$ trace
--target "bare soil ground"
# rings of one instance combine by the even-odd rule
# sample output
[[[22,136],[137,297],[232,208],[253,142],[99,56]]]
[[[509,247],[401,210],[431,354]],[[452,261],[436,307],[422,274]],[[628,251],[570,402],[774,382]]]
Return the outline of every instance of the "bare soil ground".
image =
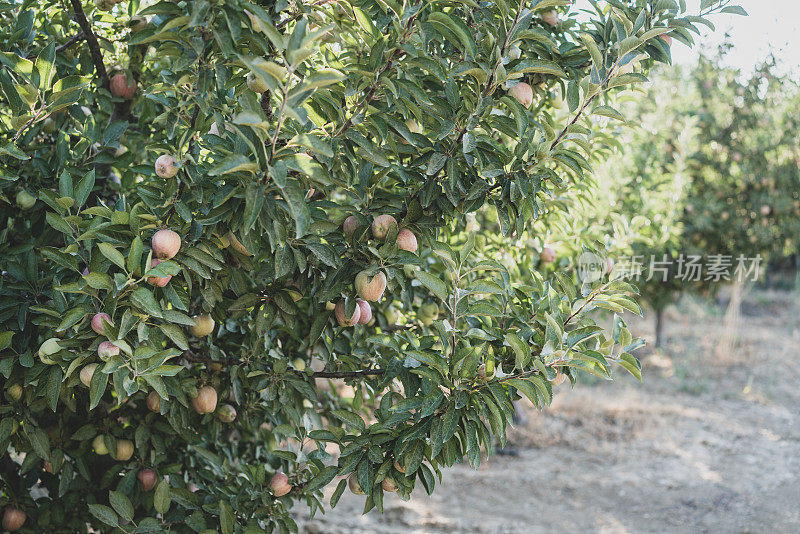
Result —
[[[635,533],[691,532],[736,533],[800,533],[800,325],[797,296],[787,292],[750,293],[743,302],[739,345],[721,361],[713,356],[722,332],[722,309],[689,300],[668,312],[665,350],[644,353],[645,383],[621,376],[614,382],[587,381],[573,389],[562,385],[551,407],[538,414],[531,409],[528,424],[511,432],[509,441],[521,451],[518,457],[492,456],[477,472],[465,465],[448,470],[431,498],[419,488],[408,502],[387,496],[383,516],[374,511],[362,516],[363,499],[347,492],[335,509],[310,521],[299,520],[301,532],[325,534],[376,533],[509,533],[564,532]],[[652,340],[650,321],[636,321],[633,330]]]

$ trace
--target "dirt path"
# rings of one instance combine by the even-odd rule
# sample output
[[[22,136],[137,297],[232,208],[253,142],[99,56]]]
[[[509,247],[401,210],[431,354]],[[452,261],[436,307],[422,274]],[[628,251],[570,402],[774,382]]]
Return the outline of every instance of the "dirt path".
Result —
[[[372,533],[512,533],[549,532],[658,533],[669,532],[745,532],[800,533],[800,323],[794,297],[787,293],[772,293],[744,303],[742,321],[749,327],[728,363],[715,364],[713,355],[722,322],[721,313],[690,302],[669,314],[667,351],[645,358],[646,381],[642,386],[625,377],[613,383],[561,387],[550,409],[531,417],[527,427],[514,430],[510,441],[522,451],[519,457],[493,457],[477,471],[462,465],[445,472],[445,479],[431,498],[419,489],[408,503],[387,497],[383,516],[373,511],[362,517],[363,498],[346,492],[336,509],[309,522],[301,522],[301,532],[327,534]],[[647,322],[635,325],[647,337],[653,332]]]

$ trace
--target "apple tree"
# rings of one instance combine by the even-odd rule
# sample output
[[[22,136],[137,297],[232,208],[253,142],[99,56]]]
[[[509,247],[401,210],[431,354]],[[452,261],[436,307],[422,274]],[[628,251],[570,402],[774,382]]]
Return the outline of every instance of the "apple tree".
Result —
[[[301,2],[187,1],[16,1],[0,6],[0,217],[0,371],[4,393],[0,410],[0,501],[5,529],[26,532],[205,532],[296,531],[291,508],[301,501],[313,512],[322,508],[323,487],[333,486],[332,506],[346,489],[365,495],[365,510],[382,509],[385,491],[407,498],[416,485],[431,493],[444,468],[464,459],[476,467],[495,436],[502,441],[513,415],[512,401],[524,395],[539,407],[549,403],[555,384],[583,369],[609,378],[617,365],[640,377],[634,341],[619,316],[608,333],[593,321],[592,309],[639,310],[629,285],[600,281],[578,285],[542,254],[542,220],[569,217],[562,196],[591,182],[590,164],[610,141],[614,95],[643,81],[652,63],[669,61],[671,41],[689,43],[710,14],[741,11],[727,0],[703,1],[698,14],[676,0],[591,2],[582,14],[564,0],[521,2],[409,2],[381,0]]]

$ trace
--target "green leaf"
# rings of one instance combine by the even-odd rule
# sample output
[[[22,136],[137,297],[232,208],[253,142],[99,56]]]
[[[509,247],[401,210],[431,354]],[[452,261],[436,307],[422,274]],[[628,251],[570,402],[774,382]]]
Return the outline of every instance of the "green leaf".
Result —
[[[423,271],[416,272],[416,278],[435,295],[443,302],[447,302],[448,295],[447,286],[442,280],[435,276]]]
[[[107,273],[92,272],[83,276],[83,278],[87,284],[94,289],[103,290],[110,290],[113,288],[113,284],[111,278]]]
[[[130,500],[123,494],[117,491],[109,491],[109,501],[114,510],[126,521],[133,521],[134,510]]]
[[[162,332],[166,335],[182,350],[189,350],[188,342],[182,330],[177,326],[173,324],[160,324],[159,327]]]
[[[145,288],[141,287],[133,291],[131,298],[132,303],[148,314],[152,316],[160,318],[162,314],[161,308],[151,291]]]
[[[117,516],[112,509],[107,506],[99,504],[89,504],[88,506],[91,514],[104,523],[113,527],[118,527],[118,520]]]
[[[93,374],[90,383],[90,405],[89,409],[92,410],[97,406],[105,392],[108,380],[108,374],[102,372],[100,367],[98,367]]]
[[[306,484],[305,491],[310,492],[315,491],[329,484],[335,477],[339,470],[338,466],[328,466],[323,469]]]
[[[234,530],[235,519],[232,508],[226,501],[221,500],[219,501],[220,515],[220,527],[223,534],[233,534]]]
[[[156,487],[153,500],[154,507],[158,513],[164,514],[170,509],[171,501],[170,488],[168,482],[163,478]]]
[[[107,243],[102,242],[97,245],[103,255],[113,263],[119,267],[124,270],[126,266],[124,258],[122,254],[112,246]]]
[[[352,412],[345,410],[332,410],[330,414],[339,419],[352,427],[356,428],[363,431],[366,427],[364,420],[358,415]]]
[[[531,348],[521,340],[516,334],[510,333],[506,333],[504,337],[505,341],[512,349],[515,354],[515,369],[522,369],[531,361]]]

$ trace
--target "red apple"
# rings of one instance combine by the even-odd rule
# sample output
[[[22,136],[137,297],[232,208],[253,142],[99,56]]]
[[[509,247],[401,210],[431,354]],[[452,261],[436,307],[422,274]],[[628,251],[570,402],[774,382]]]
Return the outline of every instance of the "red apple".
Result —
[[[204,386],[199,389],[197,396],[190,400],[195,410],[199,414],[205,414],[214,412],[216,408],[218,398],[216,390],[211,386]]]
[[[282,472],[277,472],[272,478],[270,483],[270,487],[275,495],[278,497],[282,497],[290,492],[292,488],[292,486],[289,482],[288,476]]]
[[[508,93],[526,108],[530,107],[533,101],[533,92],[531,86],[524,82],[520,82],[509,89]]]
[[[360,307],[356,304],[352,317],[348,319],[345,315],[345,300],[340,300],[335,306],[335,315],[338,322],[340,326],[345,327],[353,326],[359,322],[360,316]]]
[[[397,244],[400,249],[414,253],[417,251],[418,247],[417,239],[414,233],[410,229],[403,228],[398,232],[397,239]]]
[[[118,355],[120,351],[119,347],[118,347],[109,341],[104,341],[99,344],[97,351],[99,358],[104,361],[108,361],[112,357]]]
[[[381,240],[385,238],[389,231],[392,225],[397,225],[396,219],[393,216],[384,214],[385,215],[378,215],[373,221],[371,227],[374,238]]]
[[[91,322],[91,326],[94,331],[99,334],[103,334],[103,320],[109,324],[113,325],[111,318],[108,314],[104,313],[98,313],[93,316]]]
[[[360,311],[358,322],[360,324],[367,324],[371,321],[372,317],[372,313],[370,305],[365,301],[361,299],[356,299],[357,305]]]
[[[540,255],[540,259],[543,264],[548,264],[553,263],[556,259],[556,255],[555,251],[551,248],[546,246],[542,250]]]
[[[155,166],[155,172],[159,177],[167,179],[174,177],[178,172],[178,168],[176,164],[177,160],[174,156],[167,154],[163,154],[156,159]]]
[[[343,230],[347,237],[351,238],[360,225],[357,218],[352,215],[345,219],[343,226]]]
[[[175,232],[168,229],[163,229],[154,233],[154,234],[151,240],[151,247],[154,253],[157,258],[167,260],[172,258],[179,252],[181,245],[181,237]]]
[[[114,96],[128,100],[132,99],[137,89],[137,84],[135,80],[131,79],[131,84],[128,83],[127,75],[120,73],[114,75],[110,80],[110,91]]]
[[[158,481],[158,477],[153,469],[143,469],[138,472],[137,477],[141,484],[143,491],[149,491],[154,488]]]
[[[355,279],[355,288],[359,297],[366,301],[375,302],[381,298],[386,288],[387,282],[386,275],[381,271],[374,275],[370,276],[369,271],[364,270],[358,273]]]
[[[220,421],[224,423],[228,423],[232,422],[236,419],[237,413],[234,407],[229,404],[224,404],[217,409],[217,416]]]
[[[160,413],[161,396],[155,391],[151,391],[146,398],[146,405],[149,410],[156,413]]]
[[[13,507],[7,507],[4,511],[2,523],[3,528],[12,533],[22,527],[26,520],[27,516],[23,511]]]
[[[147,282],[151,285],[158,287],[164,287],[168,284],[172,277],[171,275],[166,277],[150,276],[147,277]],[[159,264],[163,260],[153,259],[151,261],[151,269]]]
[[[364,495],[365,493],[361,487],[356,477],[356,473],[352,473],[348,480],[348,485],[352,493],[359,495]]]

